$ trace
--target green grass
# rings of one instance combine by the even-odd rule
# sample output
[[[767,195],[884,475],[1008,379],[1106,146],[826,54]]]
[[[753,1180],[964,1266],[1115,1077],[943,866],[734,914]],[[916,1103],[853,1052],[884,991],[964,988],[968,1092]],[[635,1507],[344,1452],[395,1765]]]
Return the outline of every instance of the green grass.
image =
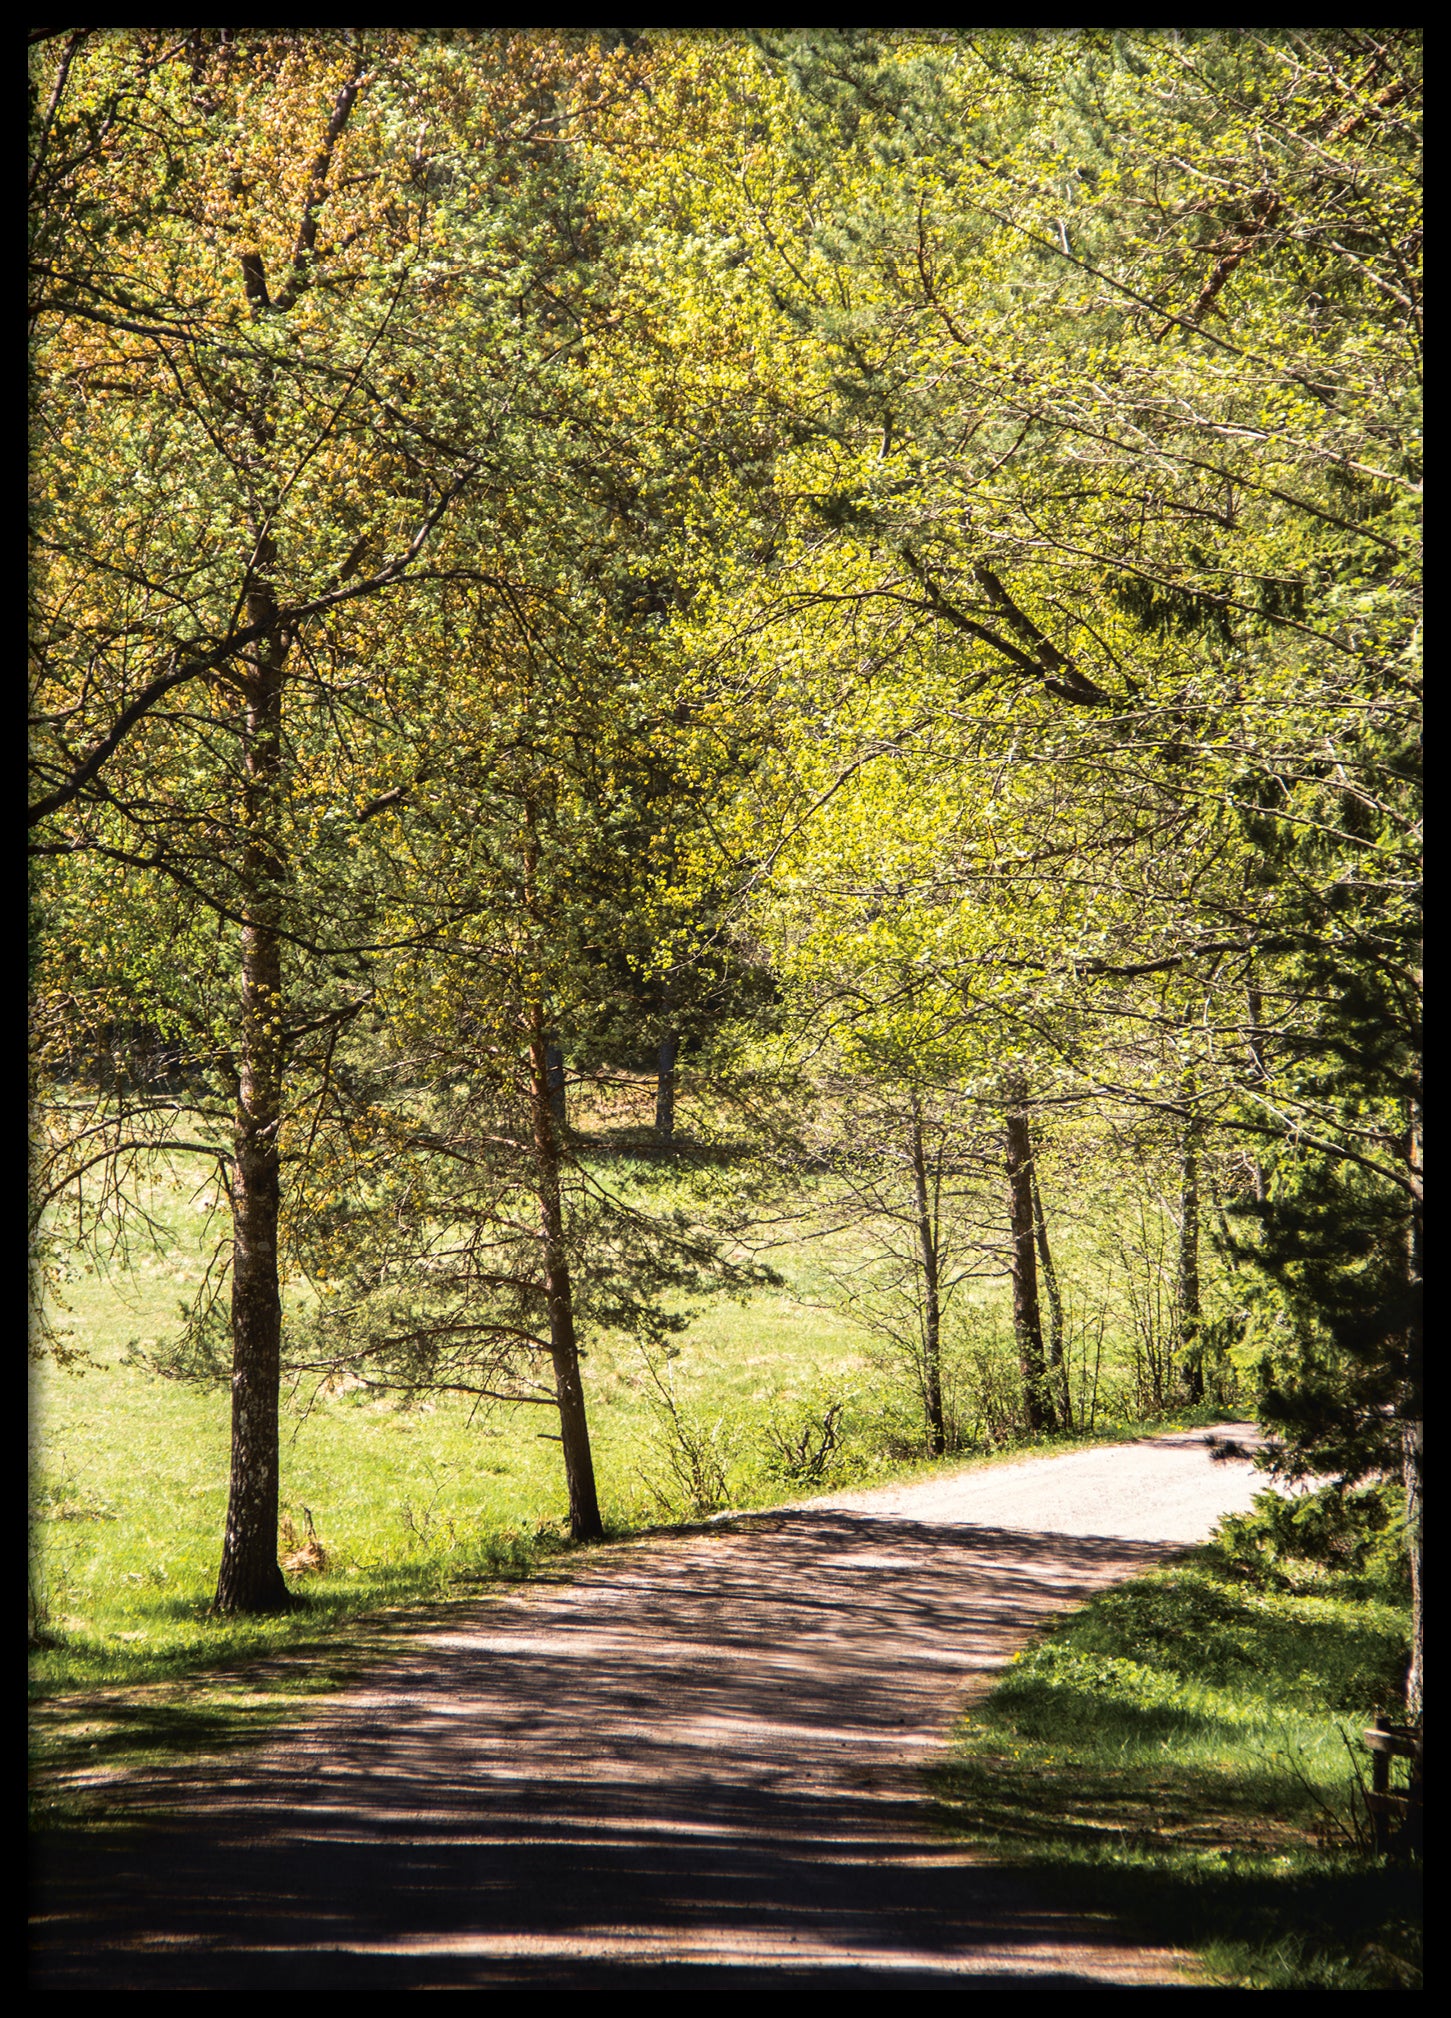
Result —
[[[1419,1870],[1369,1854],[1347,1739],[1369,1775],[1358,1735],[1374,1709],[1399,1702],[1408,1642],[1404,1606],[1308,1566],[1290,1589],[1257,1589],[1213,1546],[1106,1593],[1064,1619],[1014,1661],[1006,1679],[959,1726],[952,1759],[931,1775],[943,1825],[1031,1875],[1068,1904],[1113,1914],[1152,1940],[1197,1951],[1207,1980],[1243,1988],[1403,1988],[1419,1986]]]

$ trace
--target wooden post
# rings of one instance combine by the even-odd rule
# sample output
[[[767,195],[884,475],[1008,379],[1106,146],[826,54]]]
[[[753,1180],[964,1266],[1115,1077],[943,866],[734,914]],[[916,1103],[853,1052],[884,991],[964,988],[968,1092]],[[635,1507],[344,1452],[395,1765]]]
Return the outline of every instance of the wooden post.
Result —
[[[1364,1740],[1372,1755],[1372,1783],[1367,1802],[1371,1814],[1374,1849],[1381,1854],[1397,1848],[1421,1847],[1423,1809],[1423,1742],[1421,1730],[1411,1726],[1393,1724],[1384,1714],[1378,1714],[1372,1727],[1364,1731]],[[1405,1790],[1392,1791],[1390,1784],[1391,1759],[1400,1756],[1409,1762],[1409,1780]]]
[[[1377,1744],[1372,1747],[1372,1793],[1375,1798],[1371,1807],[1374,1844],[1377,1852],[1383,1852],[1387,1846],[1387,1818],[1383,1799],[1389,1794],[1390,1752],[1388,1747]],[[1377,1736],[1387,1730],[1387,1719],[1379,1714],[1375,1721],[1374,1731]],[[1373,1734],[1367,1733],[1368,1743]]]

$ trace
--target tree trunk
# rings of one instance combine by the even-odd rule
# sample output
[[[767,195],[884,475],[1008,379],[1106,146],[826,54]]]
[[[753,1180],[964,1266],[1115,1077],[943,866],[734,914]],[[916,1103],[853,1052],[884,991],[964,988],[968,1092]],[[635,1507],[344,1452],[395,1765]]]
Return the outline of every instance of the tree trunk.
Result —
[[[1056,1399],[1062,1426],[1071,1429],[1073,1425],[1071,1399],[1065,1355],[1065,1332],[1062,1300],[1055,1266],[1052,1260],[1040,1191],[1034,1166],[1032,1177],[1032,1197],[1036,1244],[1049,1310],[1048,1358],[1051,1390]]]
[[[1038,1295],[1032,1189],[1032,1156],[1026,1084],[1016,1077],[1007,1085],[1006,1156],[1012,1249],[1014,1323],[1022,1377],[1026,1426],[1034,1432],[1057,1428],[1056,1413],[1048,1383]]]
[[[1423,1715],[1424,1625],[1423,1594],[1423,1425],[1419,1422],[1402,1424],[1402,1479],[1405,1495],[1405,1528],[1409,1560],[1412,1610],[1411,1627],[1411,1651],[1405,1690],[1406,1707],[1409,1718],[1418,1719]]]
[[[224,1614],[273,1612],[293,1602],[278,1563],[279,1425],[281,1307],[278,1267],[279,1147],[282,1084],[280,890],[282,868],[276,845],[276,804],[281,768],[281,727],[285,639],[270,634],[247,681],[244,700],[242,875],[245,907],[241,936],[241,1040],[234,1138],[232,1304],[233,1361],[230,1496],[214,1606]],[[249,596],[249,622],[265,623],[277,613],[270,589]]]
[[[659,1050],[655,1126],[656,1136],[662,1145],[669,1146],[673,1141],[675,1120],[676,1064],[678,1053],[678,1035],[673,1028],[667,1028],[661,1040]]]
[[[1252,1086],[1263,1085],[1268,1077],[1266,1057],[1265,1033],[1262,1026],[1263,1006],[1261,993],[1251,986],[1247,992],[1248,1029],[1247,1034],[1248,1065],[1246,1073],[1247,1083]],[[1258,1204],[1264,1204],[1267,1195],[1264,1166],[1251,1149],[1254,1195]]]
[[[551,1117],[556,1133],[562,1135],[567,1125],[565,1067],[564,1052],[556,1038],[550,1037],[545,1048],[545,1066],[548,1099]]]
[[[1410,1661],[1406,1685],[1406,1706],[1409,1717],[1419,1719],[1423,1713],[1424,1626],[1423,1587],[1423,1328],[1421,1300],[1423,1286],[1421,1109],[1418,1096],[1409,1103],[1407,1142],[1412,1194],[1407,1261],[1410,1316],[1402,1429],[1402,1475],[1405,1494],[1405,1528],[1410,1570],[1412,1608]]]
[[[1179,1355],[1186,1393],[1191,1402],[1202,1402],[1205,1394],[1205,1378],[1202,1360],[1202,1319],[1200,1274],[1199,1121],[1191,1109],[1187,1115],[1181,1140],[1180,1227],[1178,1269]],[[1188,1091],[1193,1092],[1192,1078],[1188,1083]]]
[[[914,1180],[920,1265],[923,1279],[922,1325],[923,1356],[921,1388],[932,1456],[942,1456],[947,1448],[942,1394],[940,1337],[941,1329],[940,1269],[937,1230],[929,1192],[920,1100],[913,1094],[911,1103],[910,1146]]]
[[[549,1065],[550,1045],[546,1042],[542,1006],[536,1003],[530,1009],[530,1095],[536,1170],[536,1189],[540,1211],[546,1301],[570,1511],[570,1531],[576,1541],[603,1537],[575,1334],[571,1284],[564,1239],[559,1151]]]

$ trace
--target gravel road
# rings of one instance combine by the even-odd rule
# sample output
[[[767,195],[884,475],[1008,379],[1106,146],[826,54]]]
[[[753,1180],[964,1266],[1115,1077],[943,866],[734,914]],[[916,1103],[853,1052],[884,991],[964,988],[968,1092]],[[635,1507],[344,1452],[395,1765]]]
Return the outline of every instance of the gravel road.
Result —
[[[561,1578],[452,1608],[446,1626],[421,1631],[367,1681],[259,1753],[146,1791],[167,1818],[142,1830],[46,1838],[36,1859],[34,1988],[418,1990],[535,1985],[626,1988],[703,1983],[729,1988],[880,1981],[914,1987],[1088,1988],[1185,1984],[1173,1954],[1136,1947],[1106,1922],[1058,1911],[933,1830],[920,1779],[962,1706],[1050,1614],[1200,1538],[1264,1484],[1244,1458],[1213,1459],[1210,1435],[1253,1441],[1242,1425],[1224,1426],[832,1497],[595,1551]]]

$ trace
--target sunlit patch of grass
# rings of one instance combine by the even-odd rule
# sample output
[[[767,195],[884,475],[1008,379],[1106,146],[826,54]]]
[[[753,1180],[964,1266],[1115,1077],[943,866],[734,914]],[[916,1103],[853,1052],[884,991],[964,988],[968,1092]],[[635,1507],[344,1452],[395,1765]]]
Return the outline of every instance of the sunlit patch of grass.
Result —
[[[1419,1873],[1364,1851],[1364,1820],[1348,1751],[1372,1711],[1400,1699],[1408,1625],[1401,1605],[1342,1595],[1324,1578],[1316,1590],[1255,1591],[1236,1581],[1211,1549],[1105,1593],[1062,1621],[1013,1662],[1004,1680],[959,1728],[952,1758],[931,1776],[943,1823],[1080,1906],[1117,1914],[1155,1940],[1196,1950],[1209,1977],[1244,1988],[1401,1988],[1419,1983]]]

